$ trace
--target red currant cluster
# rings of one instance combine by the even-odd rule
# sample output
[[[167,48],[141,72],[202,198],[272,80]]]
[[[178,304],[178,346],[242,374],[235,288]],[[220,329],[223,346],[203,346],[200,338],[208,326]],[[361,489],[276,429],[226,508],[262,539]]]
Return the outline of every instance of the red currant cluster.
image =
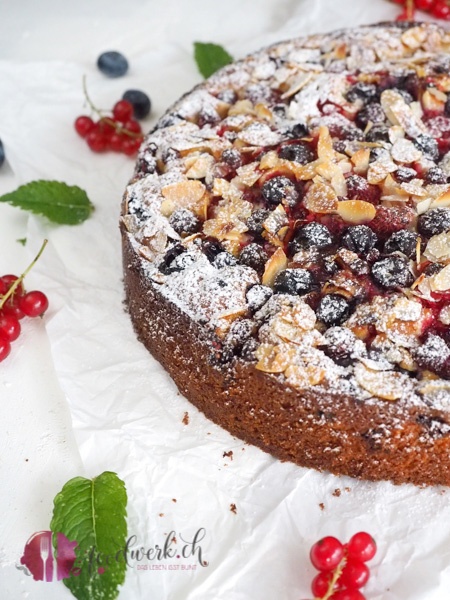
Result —
[[[129,156],[134,156],[137,152],[143,139],[141,127],[137,120],[133,118],[134,109],[132,104],[126,100],[120,100],[114,106],[112,112],[112,116],[104,116],[98,110],[94,108],[95,112],[99,113],[99,118],[96,122],[89,116],[79,116],[75,121],[74,125],[77,132],[81,137],[85,138],[90,149],[95,152],[103,152],[109,150],[116,152],[121,152]]]
[[[19,337],[21,330],[20,319],[26,316],[31,317],[37,317],[42,316],[47,309],[49,304],[47,296],[42,292],[37,290],[26,292],[23,284],[23,280],[40,256],[47,242],[45,241],[38,255],[22,275],[18,276],[10,274],[0,277],[0,361],[3,361],[9,354],[11,350],[11,343]]]
[[[416,9],[424,11],[439,19],[450,20],[450,5],[448,0],[391,0],[394,2],[403,6],[405,8],[397,18],[397,20],[413,20],[415,17],[415,11]]]
[[[321,572],[313,579],[311,587],[315,600],[365,600],[365,596],[359,591],[368,581],[370,573],[369,569],[365,563],[373,558],[376,553],[376,543],[370,534],[361,531],[352,536],[348,543],[344,545],[337,538],[330,536],[324,537],[312,546],[310,556],[313,566]]]

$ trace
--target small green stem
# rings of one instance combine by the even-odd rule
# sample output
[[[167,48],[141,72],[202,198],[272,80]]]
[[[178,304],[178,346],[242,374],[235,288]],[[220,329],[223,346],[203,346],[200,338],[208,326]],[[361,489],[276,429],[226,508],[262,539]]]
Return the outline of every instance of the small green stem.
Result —
[[[83,87],[83,92],[87,102],[90,108],[94,113],[98,115],[100,119],[114,128],[118,132],[128,136],[132,138],[141,138],[143,133],[138,133],[130,131],[118,125],[111,117],[105,116],[103,111],[95,106],[90,97],[87,90],[86,75],[83,75],[82,83]]]
[[[26,276],[34,266],[39,259],[43,252],[49,240],[45,239],[42,244],[40,249],[37,255],[26,269],[18,278],[9,289],[4,296],[1,297],[0,304],[0,310],[1,310],[9,298],[13,296],[18,287],[19,287]]]

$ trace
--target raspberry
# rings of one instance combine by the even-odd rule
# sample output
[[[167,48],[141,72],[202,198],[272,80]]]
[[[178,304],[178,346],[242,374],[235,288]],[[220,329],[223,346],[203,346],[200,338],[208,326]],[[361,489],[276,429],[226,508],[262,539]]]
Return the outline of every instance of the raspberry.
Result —
[[[409,228],[414,221],[415,217],[414,211],[410,208],[406,206],[400,207],[394,207],[378,206],[375,218],[370,223],[370,227],[377,235],[381,240],[385,240],[394,232]]]
[[[356,199],[365,201],[377,205],[380,197],[380,191],[379,187],[368,183],[364,178],[355,174],[353,174],[346,178],[347,190],[347,195],[349,199]]]
[[[221,157],[221,161],[225,163],[234,170],[238,169],[242,164],[242,160],[240,152],[238,150],[231,148],[233,149],[227,149],[223,151]]]

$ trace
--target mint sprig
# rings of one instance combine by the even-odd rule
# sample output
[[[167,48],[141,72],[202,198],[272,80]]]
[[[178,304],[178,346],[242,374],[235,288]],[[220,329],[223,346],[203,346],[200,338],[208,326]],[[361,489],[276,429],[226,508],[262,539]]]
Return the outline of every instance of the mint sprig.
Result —
[[[119,587],[125,580],[126,565],[123,555],[123,549],[126,544],[127,533],[126,514],[127,497],[125,485],[115,473],[105,472],[91,480],[81,477],[76,477],[67,482],[54,500],[53,516],[50,527],[53,533],[63,533],[69,540],[78,542],[75,551],[77,558],[75,565],[78,573],[64,579],[64,583],[78,600],[114,600],[119,594]]]
[[[82,223],[90,216],[94,208],[85,191],[77,186],[70,186],[62,182],[45,180],[37,180],[21,186],[14,191],[0,196],[0,202],[5,202],[22,209],[45,216],[51,221],[60,224],[74,225]]]
[[[219,69],[233,62],[233,58],[222,46],[212,43],[194,42],[194,57],[198,68],[203,77],[207,78],[217,71]]]

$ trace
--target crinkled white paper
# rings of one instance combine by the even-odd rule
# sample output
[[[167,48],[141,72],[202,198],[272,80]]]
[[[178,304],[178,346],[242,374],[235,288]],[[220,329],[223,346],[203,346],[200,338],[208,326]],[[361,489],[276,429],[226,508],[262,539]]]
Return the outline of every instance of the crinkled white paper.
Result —
[[[368,530],[376,539],[380,550],[371,564],[372,576],[364,594],[371,600],[444,600],[450,594],[450,490],[368,483],[322,474],[279,461],[236,439],[207,420],[180,395],[172,381],[137,340],[123,306],[122,270],[118,219],[121,194],[132,171],[132,161],[121,155],[93,155],[71,129],[74,118],[83,112],[82,75],[87,74],[91,97],[102,107],[110,107],[127,87],[147,89],[154,103],[154,118],[199,80],[190,52],[193,40],[221,42],[237,57],[267,44],[298,35],[389,19],[398,9],[384,0],[229,0],[225,3],[191,1],[80,2],[68,5],[28,0],[9,7],[0,24],[5,50],[0,66],[0,136],[6,147],[9,164],[0,171],[0,194],[36,178],[56,179],[85,188],[97,209],[81,227],[57,227],[0,204],[1,273],[22,271],[46,236],[50,244],[28,281],[48,294],[52,305],[43,321],[24,323],[24,332],[8,360],[0,364],[2,427],[0,463],[2,486],[0,537],[0,598],[64,599],[72,596],[61,583],[36,583],[15,568],[27,538],[37,530],[49,528],[54,494],[74,475],[94,476],[105,470],[115,471],[127,483],[129,531],[138,546],[163,546],[167,534],[174,531],[179,551],[203,527],[206,534],[199,544],[208,566],[198,565],[198,551],[193,557],[141,562],[147,566],[165,564],[168,570],[139,570],[130,566],[120,600],[298,600],[311,597],[309,586],[315,573],[308,560],[309,547],[323,535],[335,535],[346,541],[356,530]],[[131,61],[130,74],[119,80],[107,80],[94,68],[97,55],[106,49],[122,49]],[[14,240],[25,237],[28,241],[25,249]]]

